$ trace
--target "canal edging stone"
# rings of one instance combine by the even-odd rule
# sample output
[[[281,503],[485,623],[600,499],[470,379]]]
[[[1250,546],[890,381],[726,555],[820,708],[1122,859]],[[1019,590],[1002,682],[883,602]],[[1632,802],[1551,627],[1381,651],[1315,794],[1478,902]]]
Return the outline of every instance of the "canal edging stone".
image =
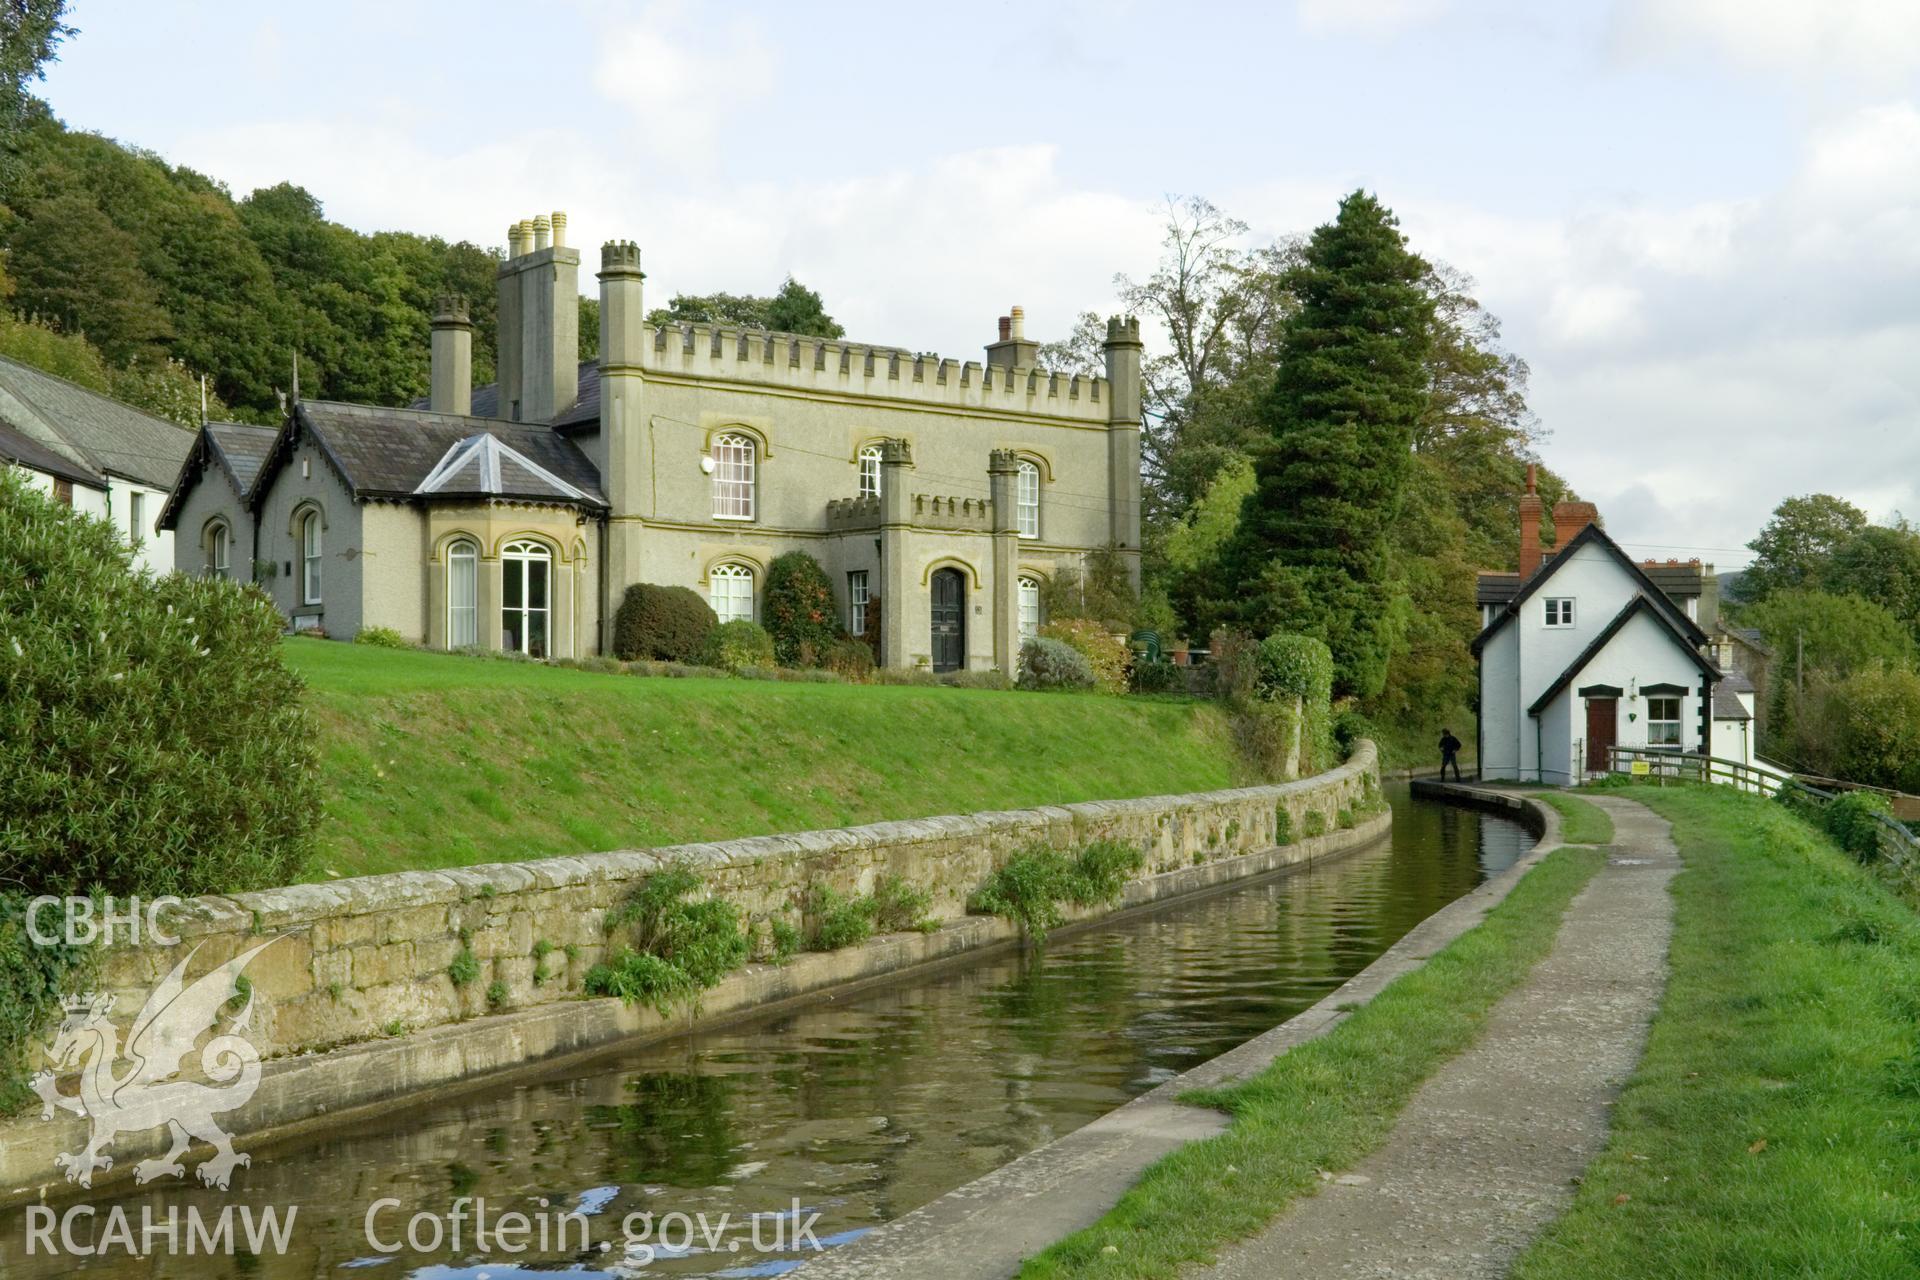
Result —
[[[1092,1122],[870,1232],[861,1239],[804,1262],[797,1272],[808,1280],[889,1280],[909,1273],[919,1280],[1002,1280],[1015,1274],[1024,1258],[1101,1218],[1154,1162],[1187,1143],[1215,1135],[1228,1125],[1225,1114],[1179,1101],[1189,1091],[1226,1084],[1255,1075],[1293,1047],[1324,1035],[1400,976],[1415,969],[1482,920],[1542,858],[1561,846],[1559,815],[1547,805],[1504,792],[1497,808],[1520,807],[1537,838],[1535,845],[1512,866],[1428,917],[1332,993],[1295,1017],[1161,1085]]]
[[[1363,740],[1346,763],[1321,775],[1267,786],[933,818],[714,843],[355,879],[190,901],[171,925],[179,944],[116,948],[102,959],[100,985],[124,1025],[171,966],[192,954],[189,979],[270,938],[276,941],[249,966],[255,1001],[250,1037],[265,1057],[259,1091],[221,1121],[246,1148],[394,1109],[416,1093],[554,1069],[556,1062],[708,1026],[977,956],[982,949],[1018,945],[1018,926],[997,918],[965,915],[966,896],[1013,852],[1039,841],[1065,850],[1105,838],[1145,848],[1147,865],[1113,906],[1067,909],[1068,928],[1349,851],[1384,836],[1392,815],[1366,811],[1379,796],[1377,752]],[[653,872],[678,862],[696,867],[709,891],[737,903],[752,922],[792,909],[813,885],[869,894],[882,875],[898,874],[931,890],[938,930],[886,935],[834,952],[799,954],[783,965],[749,964],[703,995],[697,1019],[580,995],[585,970],[606,950],[604,917]],[[33,1112],[0,1124],[0,1204],[64,1193],[53,1156],[85,1145],[86,1121],[62,1112],[46,1122]],[[137,1160],[165,1149],[165,1129],[116,1137],[114,1170],[95,1176],[101,1186],[130,1174]],[[455,986],[446,969],[464,948],[480,963],[479,979]],[[489,1013],[486,990],[496,978],[516,993],[504,1010]],[[535,984],[535,944],[543,939],[554,976]],[[1296,838],[1273,843],[1281,812]],[[1314,813],[1325,834],[1302,837]]]

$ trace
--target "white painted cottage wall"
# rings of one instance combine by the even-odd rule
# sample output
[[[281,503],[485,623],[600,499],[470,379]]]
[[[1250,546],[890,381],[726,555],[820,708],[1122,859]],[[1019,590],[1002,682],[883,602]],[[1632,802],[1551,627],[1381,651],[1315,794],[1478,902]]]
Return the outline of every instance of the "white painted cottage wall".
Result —
[[[1519,625],[1511,622],[1497,631],[1482,649],[1481,659],[1479,771],[1482,778],[1519,780],[1521,776],[1520,725],[1525,719],[1525,705],[1520,698],[1519,669]]]
[[[1563,708],[1552,726],[1543,724],[1544,782],[1563,783],[1578,781],[1576,762],[1584,749],[1587,730],[1587,709],[1577,690],[1592,684],[1612,685],[1624,690],[1616,705],[1616,743],[1621,746],[1647,746],[1648,698],[1641,690],[1648,685],[1670,684],[1684,687],[1680,711],[1681,748],[1697,752],[1700,747],[1701,672],[1661,623],[1645,611],[1635,615],[1573,678],[1552,705]]]

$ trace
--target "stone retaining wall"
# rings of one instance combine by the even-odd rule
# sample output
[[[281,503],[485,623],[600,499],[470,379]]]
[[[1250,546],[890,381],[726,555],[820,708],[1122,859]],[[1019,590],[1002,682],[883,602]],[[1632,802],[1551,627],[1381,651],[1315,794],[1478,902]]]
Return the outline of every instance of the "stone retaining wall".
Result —
[[[428,872],[397,873],[191,901],[168,918],[179,945],[119,948],[103,958],[100,987],[116,996],[118,1017],[128,1018],[179,958],[197,947],[189,978],[269,938],[277,939],[246,970],[257,998],[252,1038],[266,1058],[580,997],[585,973],[609,949],[603,919],[655,870],[679,862],[698,870],[708,891],[738,904],[763,944],[771,918],[800,923],[800,908],[813,884],[866,895],[889,873],[932,892],[931,915],[943,920],[964,915],[966,899],[1011,853],[1036,841],[1066,850],[1106,838],[1146,849],[1145,876],[1274,846],[1277,811],[1287,811],[1294,843],[1310,834],[1311,813],[1332,833],[1341,813],[1378,794],[1376,755],[1365,743],[1351,761],[1327,774],[1272,786],[890,822],[859,827]],[[457,985],[450,971],[466,950],[477,960],[478,976]]]
[[[1067,849],[1095,839],[1129,840],[1148,849],[1148,863],[1112,906],[1066,909],[1070,921],[1085,922],[1342,853],[1384,836],[1392,816],[1382,809],[1342,827],[1340,816],[1379,796],[1376,752],[1363,742],[1348,763],[1326,774],[1274,786],[940,818],[665,849],[375,877],[193,901],[172,927],[177,946],[117,949],[103,959],[101,987],[116,996],[115,1020],[124,1028],[159,977],[197,946],[188,979],[269,938],[278,939],[248,966],[256,1004],[248,1037],[267,1058],[256,1094],[220,1122],[249,1145],[354,1121],[401,1105],[421,1091],[548,1068],[545,1064],[684,1031],[689,1020],[607,998],[581,999],[583,973],[606,948],[603,920],[647,875],[678,859],[697,865],[711,890],[741,904],[762,934],[771,915],[797,916],[797,903],[814,883],[867,893],[882,874],[897,873],[932,889],[938,930],[884,935],[834,953],[803,953],[784,965],[750,963],[703,996],[697,1020],[704,1026],[948,963],[1019,940],[1011,921],[963,914],[966,896],[1011,852],[1039,840]],[[34,1112],[0,1123],[0,1204],[70,1192],[56,1168],[56,1155],[84,1145],[88,1122],[60,1112],[47,1124]],[[95,1185],[122,1180],[140,1159],[166,1148],[164,1128],[114,1138],[115,1165]],[[479,964],[479,976],[457,987],[446,970],[469,947]],[[552,941],[545,980],[535,983],[534,943]],[[495,979],[508,985],[509,1000],[489,1008],[485,990]],[[1276,816],[1287,813],[1290,842],[1274,845]]]

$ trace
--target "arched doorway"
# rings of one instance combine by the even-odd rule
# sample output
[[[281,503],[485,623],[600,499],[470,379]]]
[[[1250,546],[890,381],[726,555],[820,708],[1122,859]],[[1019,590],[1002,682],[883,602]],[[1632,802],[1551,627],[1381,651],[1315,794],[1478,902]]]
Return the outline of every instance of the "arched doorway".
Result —
[[[931,580],[932,667],[936,673],[964,669],[966,650],[965,620],[966,590],[964,575],[955,568],[943,568],[933,574]]]

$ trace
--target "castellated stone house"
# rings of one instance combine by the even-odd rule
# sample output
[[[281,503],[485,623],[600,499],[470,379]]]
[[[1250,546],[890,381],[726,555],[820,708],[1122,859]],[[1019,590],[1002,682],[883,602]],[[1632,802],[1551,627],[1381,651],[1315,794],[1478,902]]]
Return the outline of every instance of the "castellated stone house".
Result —
[[[600,358],[577,363],[579,252],[565,243],[565,216],[517,223],[498,274],[498,383],[472,387],[468,312],[462,299],[441,298],[432,323],[430,400],[404,409],[294,399],[278,429],[213,422],[203,429],[162,514],[181,571],[245,574],[250,564],[295,629],[318,628],[339,639],[378,625],[439,649],[475,646],[557,658],[606,651],[611,618],[628,585],[647,581],[699,590],[722,620],[760,618],[767,568],[777,555],[803,549],[828,570],[846,630],[863,635],[875,596],[883,665],[1012,670],[1022,637],[1039,626],[1043,584],[1099,547],[1116,547],[1137,577],[1140,536],[1141,339],[1133,318],[1108,323],[1104,377],[1067,376],[1040,368],[1016,307],[979,363],[724,325],[654,326],[646,323],[639,249],[612,241],[600,250]]]

